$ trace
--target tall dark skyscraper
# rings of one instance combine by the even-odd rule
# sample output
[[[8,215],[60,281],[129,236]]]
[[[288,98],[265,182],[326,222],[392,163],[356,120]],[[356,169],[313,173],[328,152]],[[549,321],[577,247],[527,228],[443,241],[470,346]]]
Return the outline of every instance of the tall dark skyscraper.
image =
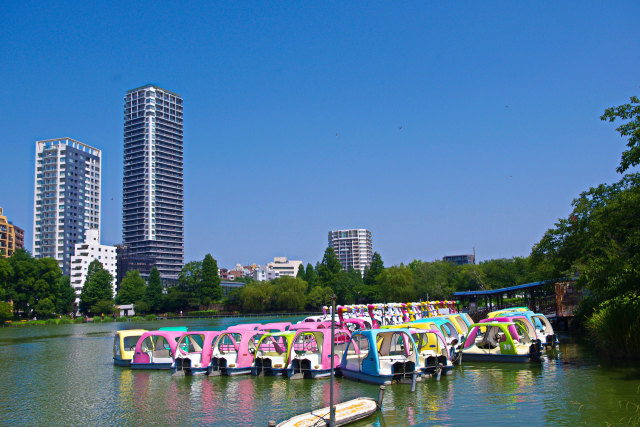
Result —
[[[137,267],[143,276],[147,276],[152,267],[156,266],[165,282],[176,281],[183,265],[184,255],[184,205],[183,172],[183,101],[180,95],[153,85],[147,85],[128,91],[124,99],[124,166],[123,189],[123,261]]]

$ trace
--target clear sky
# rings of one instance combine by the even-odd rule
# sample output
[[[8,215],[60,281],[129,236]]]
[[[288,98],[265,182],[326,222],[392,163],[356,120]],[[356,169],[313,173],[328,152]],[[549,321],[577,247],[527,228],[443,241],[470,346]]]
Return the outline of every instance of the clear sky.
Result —
[[[372,230],[374,248],[388,265],[419,259],[431,261],[446,255],[476,252],[479,260],[526,255],[547,229],[570,212],[570,200],[591,186],[620,179],[614,172],[625,144],[612,125],[598,120],[604,109],[640,93],[640,1],[593,1],[479,2],[298,1],[158,2],[3,2],[0,11],[0,157],[0,204],[11,221],[25,229],[28,250],[32,247],[35,140],[68,136],[103,150],[102,243],[115,244],[121,241],[123,98],[125,91],[151,82],[182,95],[184,100],[185,202],[185,261],[196,260],[211,252],[221,266],[267,262],[278,255],[313,263],[321,259],[330,229],[365,228]]]

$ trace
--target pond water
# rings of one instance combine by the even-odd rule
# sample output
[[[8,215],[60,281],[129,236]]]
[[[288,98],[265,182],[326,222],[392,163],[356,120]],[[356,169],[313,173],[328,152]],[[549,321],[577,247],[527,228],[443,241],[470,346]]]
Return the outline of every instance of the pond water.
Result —
[[[114,366],[111,360],[114,330],[135,328],[154,329],[164,326],[186,325],[191,330],[219,330],[236,323],[273,322],[274,318],[231,318],[227,319],[126,323],[90,324],[0,328],[0,361],[2,368],[0,387],[0,425],[128,425],[141,424],[164,425],[249,425],[266,426],[269,419],[279,421],[329,404],[329,379],[305,380],[288,380],[281,377],[172,377],[168,371],[134,371]],[[412,394],[409,384],[387,386],[382,412],[354,425],[439,425],[576,424],[581,425],[640,424],[640,371],[638,364],[607,361],[597,357],[587,344],[562,336],[559,351],[547,352],[541,364],[513,364],[465,363],[440,380],[425,379]],[[379,387],[338,378],[334,388],[337,402],[361,396],[377,397]],[[294,322],[300,318],[286,318]]]

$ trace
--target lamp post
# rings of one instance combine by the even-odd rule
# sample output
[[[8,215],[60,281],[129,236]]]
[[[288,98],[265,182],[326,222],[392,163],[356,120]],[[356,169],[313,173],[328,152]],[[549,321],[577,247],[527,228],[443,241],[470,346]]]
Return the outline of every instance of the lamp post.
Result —
[[[329,427],[335,427],[335,418],[334,395],[334,360],[335,330],[334,332],[335,324],[336,295],[334,293],[331,297],[332,302],[331,323],[331,344],[330,383],[330,420]]]

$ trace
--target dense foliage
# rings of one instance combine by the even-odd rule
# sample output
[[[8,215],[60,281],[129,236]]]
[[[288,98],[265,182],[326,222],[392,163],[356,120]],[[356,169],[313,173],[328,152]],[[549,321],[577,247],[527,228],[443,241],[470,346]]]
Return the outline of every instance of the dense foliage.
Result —
[[[543,266],[549,277],[575,277],[575,284],[584,289],[585,294],[578,312],[578,319],[586,325],[594,338],[595,343],[614,355],[625,357],[640,358],[640,217],[640,173],[630,173],[614,184],[602,184],[582,193],[572,203],[573,210],[567,218],[560,219],[554,228],[547,231],[539,243],[534,246],[531,257],[534,265]],[[624,137],[628,137],[627,150],[623,152],[617,171],[624,174],[629,168],[640,165],[640,105],[637,97],[631,97],[631,103],[607,109],[601,119],[612,122],[618,119],[626,121],[616,129]]]
[[[47,318],[57,315],[65,315],[70,313],[75,295],[68,278],[63,276],[57,262],[51,258],[33,258],[28,251],[19,248],[10,258],[0,258],[0,310],[0,321],[9,320],[15,316]]]
[[[83,288],[80,295],[79,309],[81,313],[85,315],[96,314],[104,314],[105,308],[110,307],[112,308],[106,313],[111,314],[113,311],[113,277],[108,271],[104,269],[102,264],[96,259],[89,264],[87,274]]]

